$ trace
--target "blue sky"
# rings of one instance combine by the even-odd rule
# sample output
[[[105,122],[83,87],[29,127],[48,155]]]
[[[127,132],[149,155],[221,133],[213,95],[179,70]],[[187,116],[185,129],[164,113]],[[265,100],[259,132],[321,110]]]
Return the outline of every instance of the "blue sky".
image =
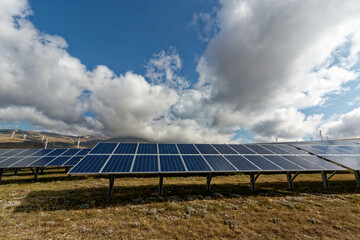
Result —
[[[313,2],[309,0],[286,2],[278,0],[230,1],[201,0],[183,1],[86,1],[4,0],[0,5],[0,82],[0,127],[48,131],[74,135],[135,136],[158,141],[181,142],[251,142],[284,141],[318,139],[319,128],[333,138],[356,137],[360,135],[360,128],[357,123],[360,118],[359,73],[360,59],[360,19],[358,15],[360,3],[350,0],[345,3],[339,0],[331,2],[324,0]]]

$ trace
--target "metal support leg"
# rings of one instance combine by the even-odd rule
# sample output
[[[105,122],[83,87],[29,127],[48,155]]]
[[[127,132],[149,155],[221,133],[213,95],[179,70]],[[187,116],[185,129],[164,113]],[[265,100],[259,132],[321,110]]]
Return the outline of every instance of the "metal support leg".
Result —
[[[322,175],[323,187],[324,189],[328,189],[329,188],[327,176],[326,172],[322,171],[321,174]]]
[[[2,178],[4,171],[4,169],[2,167],[0,170],[0,183]]]
[[[35,172],[33,168],[30,168],[33,174],[35,175]]]
[[[37,181],[39,173],[40,168],[38,167],[37,166],[34,176],[34,180]]]
[[[69,181],[71,179],[71,175],[69,173],[68,177]]]
[[[114,175],[110,175],[109,178],[109,185],[108,196],[110,196],[111,198],[112,194],[114,185]]]
[[[40,174],[42,175],[44,171],[44,167],[41,167],[41,171]]]
[[[354,171],[355,176],[357,185],[357,187],[360,187],[360,176],[359,171]]]
[[[298,176],[299,172],[296,172],[292,177],[291,172],[287,172],[286,175],[287,173],[288,186],[289,190],[293,190],[294,189],[293,184],[294,179]]]
[[[66,174],[69,170],[69,167],[65,167],[65,172]]]
[[[257,173],[256,177],[254,174],[254,173],[250,173],[251,190],[254,191],[255,191],[255,183],[260,174],[261,173]]]
[[[161,196],[163,193],[163,176],[160,176],[159,181],[159,185],[158,192]]]
[[[16,168],[14,170],[14,175],[17,175],[18,174],[18,170],[20,169]]]
[[[207,177],[207,190],[210,191],[211,191],[211,186],[212,174],[208,174]]]

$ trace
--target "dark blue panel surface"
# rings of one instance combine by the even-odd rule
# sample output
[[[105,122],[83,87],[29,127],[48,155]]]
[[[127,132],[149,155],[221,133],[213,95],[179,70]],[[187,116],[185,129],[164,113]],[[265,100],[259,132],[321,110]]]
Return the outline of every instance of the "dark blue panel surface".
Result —
[[[210,155],[204,155],[204,157],[206,160],[210,165],[213,169],[215,171],[236,171],[236,169],[223,157],[219,155],[218,156]]]
[[[137,146],[137,143],[120,143],[116,149],[114,153],[115,154],[135,154]]]
[[[72,156],[76,154],[76,153],[80,151],[80,149],[69,149],[63,153],[62,156]]]
[[[126,172],[129,173],[134,157],[133,155],[113,155],[109,160],[102,171],[102,173],[122,173]]]
[[[197,172],[201,172],[206,171],[204,172],[209,172],[213,171],[211,169],[205,161],[200,155],[182,155],[183,159],[188,170],[188,171]]]
[[[137,155],[136,157],[132,171],[133,172],[154,172],[154,173],[159,171],[158,166],[158,159],[157,155]]]
[[[140,143],[138,149],[137,154],[157,154],[157,144],[149,143]]]
[[[42,149],[37,152],[31,155],[34,156],[44,156],[53,151],[55,149]]]
[[[0,168],[7,168],[11,165],[25,158],[23,157],[13,157],[9,158],[1,162],[0,163]]]
[[[117,145],[117,143],[100,143],[89,152],[92,154],[111,154],[113,152]]]
[[[351,152],[350,152],[345,149],[338,148],[335,146],[312,146],[312,147],[321,151],[325,153],[326,154],[351,154]]]
[[[45,166],[50,162],[55,159],[54,155],[53,157],[43,157],[34,162],[29,165],[29,167],[43,167]]]
[[[159,154],[179,154],[175,144],[159,144]]]
[[[58,157],[54,160],[50,162],[47,166],[61,166],[72,157],[68,156],[65,156],[63,157]]]
[[[9,157],[0,157],[0,163],[8,158]]]
[[[233,149],[228,146],[224,144],[213,144],[212,146],[218,150],[221,154],[237,154],[237,152],[233,150]]]
[[[238,144],[239,145],[232,144],[228,145],[239,153],[242,154],[255,154],[257,153],[248,148],[244,145]]]
[[[77,164],[83,157],[84,156],[75,156],[73,157],[63,164],[62,166],[73,166]]]
[[[55,150],[47,154],[47,156],[57,156],[61,155],[67,150],[69,149],[55,149]]]
[[[316,164],[328,170],[345,170],[345,169],[341,167],[327,161],[319,158],[319,157],[311,155],[306,155],[308,156],[301,156],[301,158],[305,158],[304,159]]]
[[[260,146],[267,149],[276,154],[288,154],[291,152],[288,152],[280,148],[275,145],[265,144],[261,145],[258,146]]]
[[[283,149],[292,154],[304,154],[307,152],[298,149],[292,146],[284,144],[280,144],[276,146],[281,147],[279,148]]]
[[[259,154],[274,154],[274,153],[264,148],[259,145],[253,144],[247,144],[246,147],[247,147]]]
[[[13,149],[9,151],[4,153],[1,155],[2,157],[7,156],[15,156],[20,153],[24,151],[26,149]]]
[[[179,155],[161,155],[160,158],[160,162],[161,172],[180,172],[178,171],[184,172],[185,170],[184,164],[183,163]]]
[[[5,153],[12,150],[13,149],[0,149],[0,156]]]
[[[81,155],[85,156],[84,155],[88,154],[91,150],[92,149],[84,149],[86,148],[82,149],[76,154],[77,156]]]
[[[209,144],[195,144],[195,145],[199,151],[203,154],[220,154]]]
[[[41,149],[27,149],[22,152],[16,155],[17,156],[27,156],[31,155],[40,150]]]
[[[26,167],[40,158],[41,157],[27,157],[17,162],[10,166],[11,168],[22,167]]]
[[[262,170],[267,171],[281,171],[282,169],[269,161],[263,157],[262,156],[252,155],[249,155],[245,156],[250,162],[254,164]]]
[[[69,174],[78,173],[99,173],[99,172],[107,160],[110,156],[111,155],[87,155],[75,166],[69,171]]]
[[[193,144],[177,144],[178,147],[181,154],[199,154],[199,153],[196,148],[195,148]]]
[[[321,151],[318,149],[311,147],[313,146],[305,145],[295,145],[298,147],[301,149],[302,149],[310,153],[317,154],[325,154],[325,152]]]
[[[282,156],[285,158],[291,161],[307,170],[323,170],[325,169],[321,167],[316,165],[315,164],[305,160],[302,158],[298,156]]]
[[[350,168],[350,169],[359,171],[360,169],[360,156],[324,156],[326,159],[331,160],[331,161],[339,164],[345,167]]]
[[[242,156],[240,155],[226,155],[228,156],[223,156],[227,159],[240,171],[259,171],[259,168],[258,168]]]
[[[337,148],[344,149],[348,151],[352,154],[360,154],[360,147],[358,146],[337,146]]]
[[[280,156],[266,156],[265,158],[269,160],[279,166],[286,170],[304,170],[303,168],[297,165],[292,162],[288,161],[288,160],[283,158]]]

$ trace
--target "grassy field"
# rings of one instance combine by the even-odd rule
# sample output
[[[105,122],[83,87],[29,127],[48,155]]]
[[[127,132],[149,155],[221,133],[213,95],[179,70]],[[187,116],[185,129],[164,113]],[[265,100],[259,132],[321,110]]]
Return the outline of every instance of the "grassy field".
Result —
[[[356,186],[353,174],[337,174],[330,181],[330,190],[322,189],[321,174],[300,174],[294,182],[295,191],[287,191],[286,175],[261,175],[256,183],[257,189],[255,193],[250,192],[249,176],[241,175],[214,177],[212,181],[212,192],[206,191],[206,181],[204,177],[164,178],[164,195],[160,196],[157,193],[158,178],[126,178],[116,179],[113,198],[107,197],[108,179],[95,177],[73,177],[69,180],[62,169],[47,169],[35,184],[29,171],[23,170],[15,177],[11,171],[6,173],[0,186],[0,239],[277,239],[281,238],[294,239],[358,239],[360,234],[360,191]]]

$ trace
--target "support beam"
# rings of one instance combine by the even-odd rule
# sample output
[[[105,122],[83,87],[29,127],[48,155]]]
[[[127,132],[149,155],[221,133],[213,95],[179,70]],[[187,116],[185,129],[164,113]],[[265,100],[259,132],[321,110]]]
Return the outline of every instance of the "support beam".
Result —
[[[336,173],[336,171],[334,171],[328,178],[326,172],[323,171],[321,172],[323,184],[324,189],[329,189],[329,185],[328,182]]]
[[[299,172],[296,172],[292,177],[291,172],[286,172],[287,176],[288,186],[289,190],[293,190],[294,189],[293,184],[294,179],[298,176]]]
[[[34,181],[37,181],[38,179],[38,177],[40,169],[41,168],[37,167],[34,174]],[[33,170],[33,172],[34,172],[34,171]]]
[[[159,180],[159,184],[158,191],[159,195],[162,195],[163,193],[163,176],[160,176]]]
[[[108,196],[110,196],[111,198],[113,191],[114,183],[114,179],[115,179],[114,175],[110,175],[109,178],[109,185]],[[70,174],[69,176],[71,176]]]
[[[2,178],[4,171],[4,169],[2,167],[0,170],[0,183]]]
[[[207,175],[207,190],[210,191],[211,191],[211,186],[212,174],[211,173]]]
[[[261,173],[257,173],[256,177],[254,174],[254,173],[250,173],[251,190],[254,191],[255,191],[255,183],[260,174]]]
[[[14,175],[17,175],[18,173],[19,168],[15,168],[14,171]]]
[[[44,167],[41,167],[41,171],[40,174],[42,175],[44,171]]]
[[[65,172],[66,174],[69,170],[69,167],[65,167]]]
[[[33,168],[30,168],[33,174],[35,175],[35,172]]]
[[[357,187],[360,187],[360,176],[359,171],[354,171],[355,176],[357,185]]]

